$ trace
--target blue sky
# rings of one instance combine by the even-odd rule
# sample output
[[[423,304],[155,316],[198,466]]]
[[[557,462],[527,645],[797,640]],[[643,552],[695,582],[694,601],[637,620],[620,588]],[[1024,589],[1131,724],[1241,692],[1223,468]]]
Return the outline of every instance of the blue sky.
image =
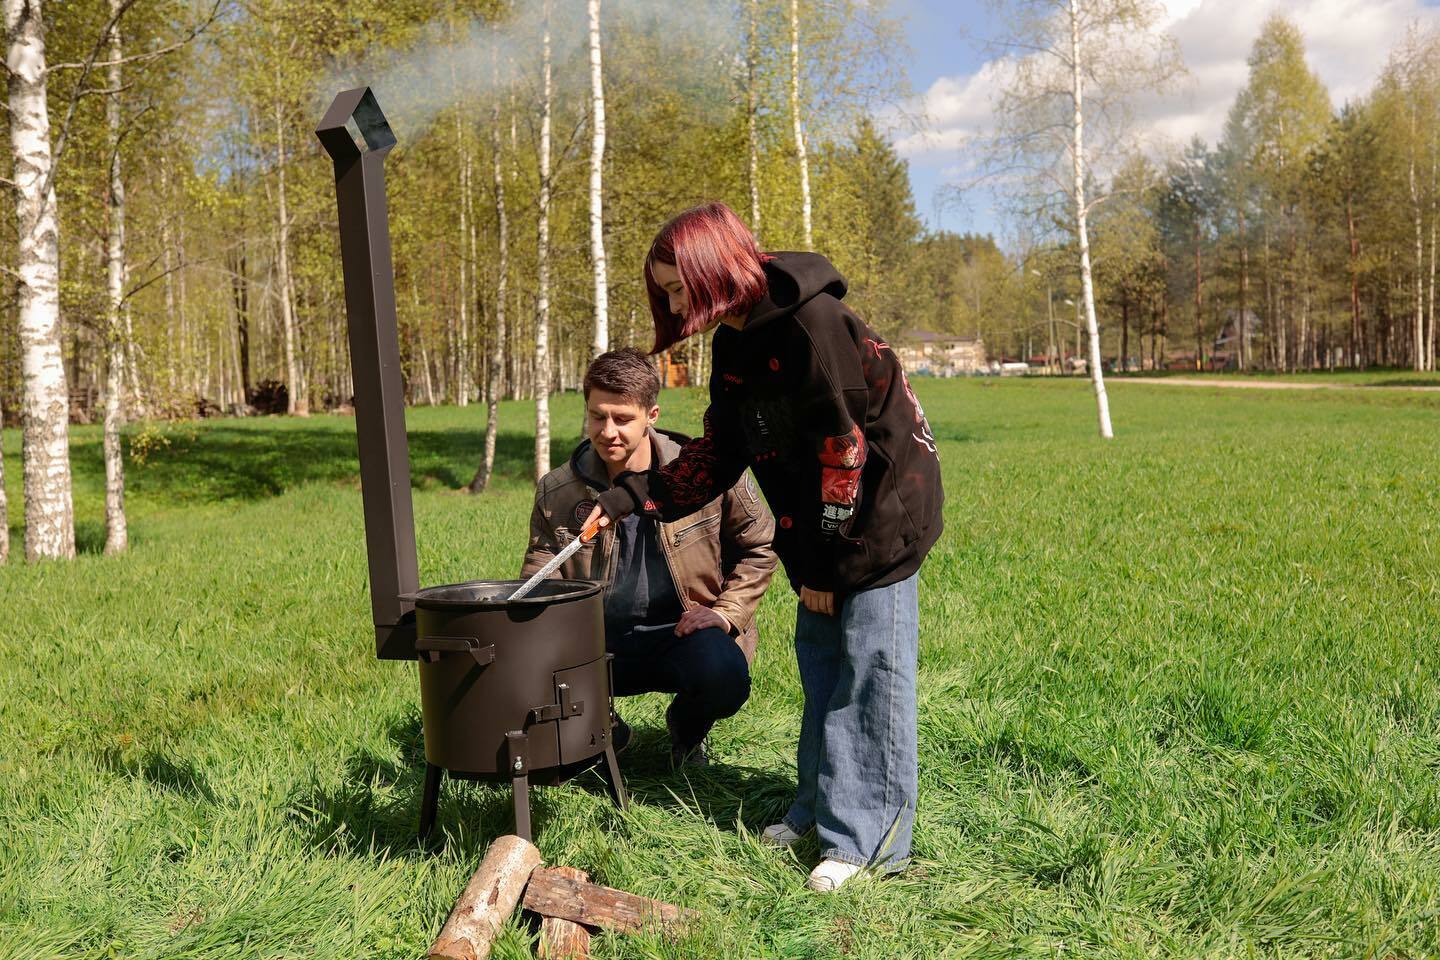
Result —
[[[1307,38],[1307,58],[1337,104],[1365,95],[1383,66],[1388,53],[1411,22],[1440,27],[1439,0],[1161,0],[1166,30],[1177,39],[1190,74],[1177,92],[1140,103],[1137,137],[1158,155],[1197,134],[1213,144],[1230,103],[1246,79],[1246,57],[1263,20],[1274,11],[1293,18]],[[988,5],[977,0],[890,0],[889,10],[905,19],[909,45],[909,80],[917,98],[906,107],[930,117],[926,132],[897,136],[897,149],[908,162],[918,212],[930,227],[1000,233],[1003,228],[985,195],[971,195],[960,209],[936,204],[936,191],[952,180],[966,138],[985,132],[992,97],[1000,82],[1001,64],[986,56],[985,41],[995,36]]]

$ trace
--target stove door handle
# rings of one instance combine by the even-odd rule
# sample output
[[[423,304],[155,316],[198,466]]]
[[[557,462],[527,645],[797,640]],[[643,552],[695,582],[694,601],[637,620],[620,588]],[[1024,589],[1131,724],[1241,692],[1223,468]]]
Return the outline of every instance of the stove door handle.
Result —
[[[416,639],[415,647],[418,657],[426,662],[435,663],[446,653],[469,653],[479,666],[483,667],[495,662],[495,648],[493,643],[482,645],[476,637],[465,637],[427,636]]]

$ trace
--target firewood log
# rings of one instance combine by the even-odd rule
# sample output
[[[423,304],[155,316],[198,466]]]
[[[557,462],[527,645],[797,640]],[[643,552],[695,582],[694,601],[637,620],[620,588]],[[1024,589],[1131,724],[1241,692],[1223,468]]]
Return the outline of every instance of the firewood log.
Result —
[[[542,917],[540,943],[538,955],[543,960],[589,960],[590,931],[580,924],[563,917]],[[588,881],[588,875],[580,869],[571,867],[554,867],[554,873],[579,882]]]
[[[532,874],[524,894],[524,907],[544,917],[559,917],[590,926],[622,932],[633,932],[652,926],[679,928],[696,916],[693,911],[623,891],[574,879],[557,870],[538,868]]]
[[[534,845],[518,836],[506,835],[494,841],[453,908],[444,926],[426,956],[435,960],[482,960],[489,956],[495,937],[515,908],[531,874],[541,863],[540,853]]]

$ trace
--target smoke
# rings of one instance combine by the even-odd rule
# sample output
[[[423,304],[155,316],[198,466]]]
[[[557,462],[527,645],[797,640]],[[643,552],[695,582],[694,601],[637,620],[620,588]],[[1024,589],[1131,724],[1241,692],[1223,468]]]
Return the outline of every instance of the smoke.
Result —
[[[487,104],[492,96],[514,90],[524,105],[539,99],[542,25],[541,0],[525,0],[502,22],[429,23],[403,45],[372,47],[356,62],[333,68],[314,93],[320,110],[341,90],[369,85],[401,144],[420,138],[440,113],[458,106]],[[735,65],[742,29],[728,4],[719,0],[679,4],[664,0],[601,0],[601,41],[608,85],[617,68],[653,72],[654,82],[696,93],[724,93]],[[584,0],[553,0],[550,24],[554,96],[559,101],[589,97],[588,20]],[[663,59],[637,66],[624,61],[625,49],[635,38],[652,38]]]

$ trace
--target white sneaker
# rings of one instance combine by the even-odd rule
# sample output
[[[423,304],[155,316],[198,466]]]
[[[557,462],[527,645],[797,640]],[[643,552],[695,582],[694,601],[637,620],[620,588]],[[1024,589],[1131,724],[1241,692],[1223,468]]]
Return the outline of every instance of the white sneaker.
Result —
[[[781,822],[766,827],[762,832],[760,839],[763,844],[776,847],[785,848],[800,840],[802,835],[791,830],[785,823]]]
[[[807,884],[810,889],[819,892],[833,892],[865,868],[860,866],[833,859],[824,859],[810,873]]]

